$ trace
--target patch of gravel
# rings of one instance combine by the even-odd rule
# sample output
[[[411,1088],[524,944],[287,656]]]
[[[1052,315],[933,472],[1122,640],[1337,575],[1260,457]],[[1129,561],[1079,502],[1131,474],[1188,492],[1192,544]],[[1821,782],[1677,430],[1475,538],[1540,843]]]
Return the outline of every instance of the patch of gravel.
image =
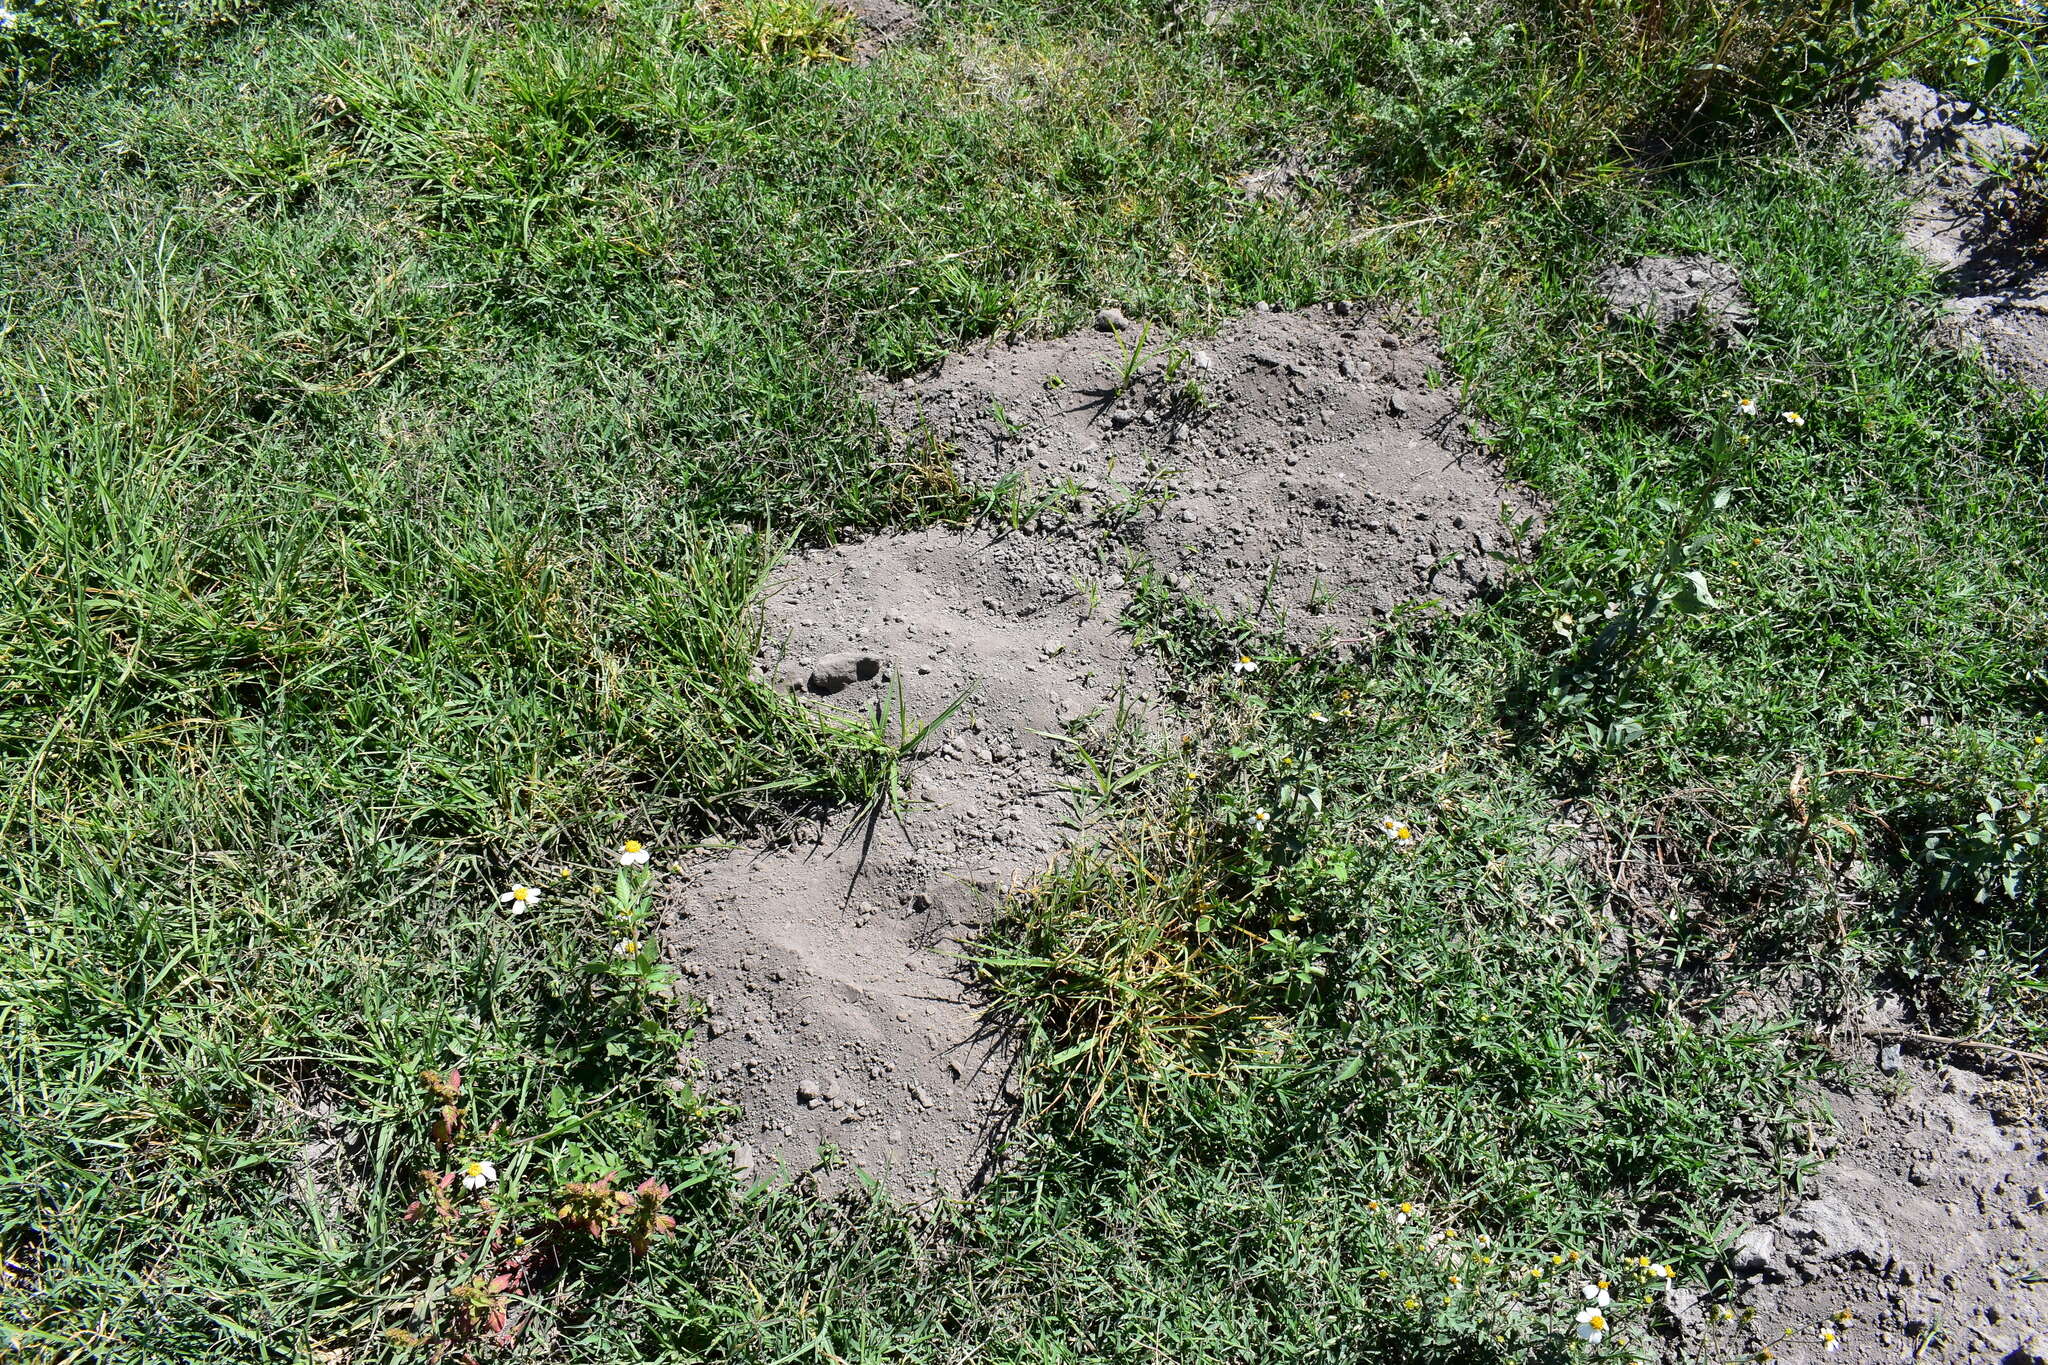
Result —
[[[2011,210],[2002,179],[1988,168],[2017,162],[2039,151],[2024,131],[1993,119],[1972,103],[1946,98],[1918,81],[1888,81],[1857,113],[1857,133],[1864,161],[1876,171],[1898,177],[1911,201],[1904,228],[1907,243],[1946,276],[1952,297],[1946,332],[1981,349],[1993,366],[2016,381],[2048,389],[2048,257],[2016,250],[1999,224]]]
[[[988,347],[876,395],[883,416],[908,440],[935,437],[952,445],[962,477],[987,486],[1014,476],[1017,496],[1042,509],[1020,529],[926,530],[811,551],[792,558],[764,604],[763,677],[853,722],[909,734],[961,702],[921,746],[897,812],[843,811],[785,838],[702,855],[673,883],[664,906],[664,945],[708,1009],[697,1047],[711,1090],[742,1105],[735,1160],[750,1179],[816,1169],[821,1148],[859,1169],[911,1199],[969,1191],[995,1166],[1014,1108],[1013,1052],[974,994],[958,957],[1006,894],[1042,873],[1088,831],[1065,755],[1091,729],[1151,725],[1162,681],[1119,618],[1155,562],[1183,589],[1298,645],[1359,637],[1397,604],[1428,597],[1451,609],[1467,603],[1497,575],[1510,521],[1532,520],[1534,502],[1504,485],[1496,463],[1467,433],[1434,352],[1344,308],[1248,315],[1202,345],[1159,350],[1125,389],[1106,382],[1140,330],[1106,314],[1101,329],[1055,340]],[[1203,384],[1199,404],[1183,391],[1189,377]]]
[[[1731,1306],[1755,1314],[1751,1322],[1719,1327],[1697,1306],[1682,1314],[1678,1360],[1721,1359],[1765,1345],[1783,1362],[1956,1361],[2022,1363],[2048,1360],[2048,1298],[2040,1279],[2048,1267],[2048,1141],[2039,1089],[1958,1067],[1923,1064],[1891,1045],[1879,1052],[1896,1093],[1856,1090],[1828,1096],[1839,1125],[1837,1148],[1793,1207],[1737,1237],[1730,1256]],[[1825,1353],[1818,1329],[1846,1309],[1854,1321],[1837,1327],[1839,1349]]]
[[[1734,267],[1703,254],[1673,257],[1655,256],[1609,266],[1596,277],[1595,287],[1607,301],[1610,321],[1646,321],[1661,335],[1697,318],[1703,319],[1712,335],[1724,343],[1738,343],[1754,325],[1754,312]]]

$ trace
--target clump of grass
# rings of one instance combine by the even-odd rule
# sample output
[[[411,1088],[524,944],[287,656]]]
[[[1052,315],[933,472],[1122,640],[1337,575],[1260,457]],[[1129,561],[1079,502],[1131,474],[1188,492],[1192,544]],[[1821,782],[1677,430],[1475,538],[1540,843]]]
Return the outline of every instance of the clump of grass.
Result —
[[[703,0],[702,11],[713,38],[760,58],[809,62],[846,59],[852,53],[857,21],[846,8],[823,0]]]
[[[0,133],[8,132],[37,95],[64,81],[87,77],[119,61],[138,67],[197,52],[217,32],[240,22],[264,8],[259,0],[20,0],[7,8],[8,21],[0,27]]]
[[[1878,73],[1888,56],[1953,30],[1955,19],[1935,7],[1908,3],[1745,3],[1729,0],[1644,4],[1631,0],[1580,0],[1566,5],[1397,3],[1375,7],[1368,17],[1321,1],[1301,5],[1249,7],[1220,30],[1217,41],[1246,77],[1283,92],[1274,114],[1297,144],[1320,145],[1365,170],[1370,183],[1423,191],[1442,212],[1477,210],[1507,186],[1538,186],[1556,195],[1634,175],[1646,165],[1781,112],[1848,96]]]

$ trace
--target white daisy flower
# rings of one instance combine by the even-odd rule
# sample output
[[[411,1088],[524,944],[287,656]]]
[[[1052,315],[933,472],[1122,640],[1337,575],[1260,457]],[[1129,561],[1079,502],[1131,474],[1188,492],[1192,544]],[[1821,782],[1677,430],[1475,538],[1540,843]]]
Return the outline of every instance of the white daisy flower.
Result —
[[[627,958],[637,956],[642,950],[642,940],[627,938],[623,938],[613,944],[613,952],[616,957]]]
[[[1805,419],[1800,413],[1793,411],[1786,411],[1781,413],[1781,420],[1786,424],[1796,428],[1805,426]]]
[[[497,1180],[497,1174],[494,1164],[488,1160],[479,1160],[466,1163],[462,1173],[462,1184],[465,1189],[472,1190],[485,1188]]]
[[[644,865],[650,860],[650,854],[636,841],[627,840],[621,847],[617,854],[617,860],[620,866],[637,866]]]
[[[1576,1315],[1576,1336],[1585,1342],[1596,1345],[1602,1341],[1609,1328],[1609,1324],[1598,1306],[1593,1306],[1585,1309]]]
[[[538,903],[542,895],[537,889],[521,885],[516,885],[500,895],[499,902],[510,907],[510,912],[516,914],[532,907]]]
[[[1757,400],[1751,397],[1744,397],[1738,404],[1738,411],[1742,416],[1753,418],[1760,415],[1760,406]]]
[[[1253,817],[1254,824],[1262,828],[1268,824],[1270,817],[1269,812],[1263,808],[1254,812]]]
[[[1827,1353],[1832,1353],[1838,1351],[1840,1345],[1838,1337],[1832,1327],[1822,1324],[1819,1329],[1819,1335],[1823,1351]]]
[[[1612,1299],[1604,1282],[1599,1284],[1588,1283],[1581,1286],[1581,1292],[1583,1297],[1596,1307],[1603,1308],[1611,1305]]]
[[[1414,844],[1418,838],[1410,825],[1392,817],[1384,817],[1378,824],[1383,834],[1398,845],[1406,847]]]
[[[1645,1272],[1651,1279],[1667,1282],[1673,1281],[1674,1271],[1670,1265],[1661,1263],[1654,1263],[1647,1266]]]
[[[1240,675],[1255,672],[1258,667],[1258,662],[1247,655],[1241,654],[1230,665],[1231,673]]]

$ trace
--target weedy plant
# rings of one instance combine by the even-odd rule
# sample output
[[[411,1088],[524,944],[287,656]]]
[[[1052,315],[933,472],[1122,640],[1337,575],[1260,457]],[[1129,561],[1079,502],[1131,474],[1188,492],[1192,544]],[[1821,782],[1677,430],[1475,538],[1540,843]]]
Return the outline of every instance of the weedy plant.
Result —
[[[856,21],[848,9],[825,0],[702,0],[701,12],[714,39],[732,45],[756,57],[811,62],[847,59],[853,50]]]
[[[1580,596],[1577,611],[1560,613],[1556,628],[1573,646],[1549,685],[1550,697],[1560,718],[1582,717],[1589,738],[1597,747],[1618,748],[1643,737],[1643,726],[1631,713],[1631,700],[1643,668],[1656,658],[1661,640],[1680,620],[1720,608],[1698,566],[1702,534],[1711,515],[1726,508],[1731,493],[1725,488],[1710,488],[1684,504],[1660,497],[1651,508],[1670,520],[1670,529],[1653,562],[1615,595]]]

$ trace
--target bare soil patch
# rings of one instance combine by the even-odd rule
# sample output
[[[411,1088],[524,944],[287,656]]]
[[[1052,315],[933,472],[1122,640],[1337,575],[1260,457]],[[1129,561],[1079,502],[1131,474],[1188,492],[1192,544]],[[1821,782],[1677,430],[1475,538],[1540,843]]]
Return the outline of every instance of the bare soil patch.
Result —
[[[1743,290],[1736,268],[1703,254],[1674,257],[1648,257],[1607,267],[1596,277],[1595,286],[1608,303],[1611,321],[1635,320],[1649,323],[1659,334],[1667,333],[1695,318],[1702,320],[1716,339],[1730,344],[1739,342],[1754,325],[1754,310]]]
[[[1014,490],[1022,525],[890,535],[797,555],[764,603],[763,677],[845,717],[907,736],[959,704],[920,744],[898,809],[838,812],[786,838],[704,855],[679,878],[666,908],[665,943],[709,1008],[699,1046],[712,1088],[742,1105],[736,1162],[750,1174],[861,1168],[902,1196],[960,1194],[994,1168],[1014,1107],[1013,1053],[975,995],[958,955],[1010,892],[1046,870],[1086,831],[1089,812],[1070,769],[1071,747],[1099,727],[1144,727],[1157,717],[1162,680],[1121,619],[1141,576],[1156,571],[1239,626],[1242,639],[1310,645],[1356,639],[1403,601],[1463,606],[1497,576],[1514,524],[1533,520],[1534,502],[1505,485],[1496,462],[1468,433],[1434,351],[1341,308],[1252,314],[1199,346],[1145,336],[1146,353],[1126,365],[1143,329],[1106,315],[1102,329],[1048,341],[991,346],[876,394],[879,408],[904,441],[947,444],[964,479]]]
[[[903,0],[851,0],[847,7],[854,17],[858,28],[853,55],[856,63],[871,60],[884,49],[913,35],[923,20],[919,9]]]
[[[2048,1139],[2039,1087],[2021,1078],[1996,1078],[1965,1068],[1915,1060],[1893,1051],[1885,1057],[1890,1087],[1836,1092],[1827,1097],[1839,1124],[1837,1149],[1794,1205],[1738,1237],[1730,1259],[1732,1306],[1754,1315],[1749,1322],[1719,1325],[1703,1310],[1687,1314],[1679,1359],[1721,1359],[1739,1348],[1768,1347],[1781,1362],[1972,1361],[2024,1365],[2048,1359]],[[1824,1323],[1837,1332],[1838,1350],[1828,1353],[1819,1334]]]
[[[1912,201],[1904,224],[1907,244],[1943,273],[1953,297],[1946,332],[1981,349],[1992,365],[2007,376],[2036,388],[2048,388],[2048,255],[2042,254],[2039,230],[2013,231],[2015,218],[2048,213],[2048,204],[2029,201],[2048,194],[2048,176],[2032,186],[2009,173],[2041,154],[2027,134],[1965,101],[1949,99],[1917,81],[1888,81],[1857,113],[1857,128],[1864,158],[1875,170],[1900,177]]]
[[[667,943],[710,1007],[700,1049],[715,1086],[744,1105],[742,1165],[764,1156],[792,1172],[811,1168],[826,1147],[908,1195],[965,1190],[987,1170],[1007,1121],[1010,1053],[975,997],[958,953],[1006,892],[1046,868],[1083,822],[1057,755],[1067,738],[1156,692],[1154,675],[1116,619],[1129,594],[1120,575],[1083,536],[1022,536],[938,529],[799,555],[765,605],[770,625],[763,674],[856,722],[910,734],[959,704],[910,765],[911,786],[901,810],[842,811],[790,839],[706,858],[682,877]],[[1075,585],[1092,575],[1104,580],[1095,604]]]
[[[1025,506],[1068,493],[1072,503],[1158,567],[1170,584],[1248,630],[1273,630],[1298,647],[1359,640],[1399,603],[1426,600],[1450,609],[1466,605],[1498,577],[1499,556],[1512,548],[1511,526],[1535,518],[1535,502],[1507,486],[1465,417],[1430,338],[1404,336],[1339,303],[1293,313],[1253,312],[1206,341],[1179,341],[1106,309],[1095,330],[1049,341],[987,346],[887,392],[880,401],[886,420],[907,433],[928,427],[952,443],[963,475],[984,484],[1015,475]]]

